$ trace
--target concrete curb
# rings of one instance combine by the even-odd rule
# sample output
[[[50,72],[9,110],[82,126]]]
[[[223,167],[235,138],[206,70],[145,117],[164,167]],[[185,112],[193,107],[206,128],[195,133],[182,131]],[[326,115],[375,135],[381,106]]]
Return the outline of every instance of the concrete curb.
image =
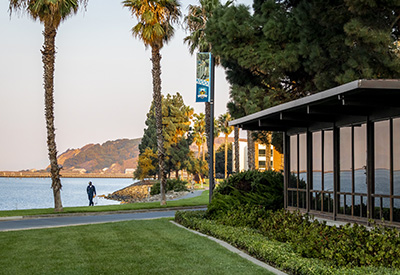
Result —
[[[287,275],[287,274],[263,262],[254,258],[242,251],[223,241],[215,238],[211,236],[206,235],[197,231],[187,228],[173,221],[169,221],[179,227],[183,228],[193,233],[207,238],[219,244],[227,249],[252,262],[257,265],[262,267],[275,274],[282,275]]]
[[[0,221],[7,221],[18,220],[23,219],[23,216],[10,216],[8,217],[0,217]]]

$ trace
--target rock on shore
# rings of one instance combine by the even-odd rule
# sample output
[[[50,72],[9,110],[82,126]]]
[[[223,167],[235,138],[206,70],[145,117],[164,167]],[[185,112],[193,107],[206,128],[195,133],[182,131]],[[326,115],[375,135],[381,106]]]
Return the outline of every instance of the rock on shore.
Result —
[[[150,191],[154,181],[149,181],[141,181],[133,184],[120,190],[116,191],[109,195],[105,196],[105,198],[113,200],[121,201],[123,203],[148,202],[161,201],[161,194],[157,195],[151,196]],[[172,200],[190,193],[186,191],[184,192],[176,192],[170,191],[166,193],[167,200]]]

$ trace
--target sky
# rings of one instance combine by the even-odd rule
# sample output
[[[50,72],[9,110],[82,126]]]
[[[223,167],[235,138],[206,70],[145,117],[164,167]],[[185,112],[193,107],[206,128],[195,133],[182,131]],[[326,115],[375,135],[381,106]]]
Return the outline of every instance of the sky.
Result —
[[[90,143],[103,143],[107,141],[125,138],[131,139],[142,137],[146,118],[152,99],[151,50],[145,48],[142,42],[132,36],[131,29],[136,22],[127,9],[122,7],[121,1],[93,1],[89,1],[86,12],[82,10],[62,23],[56,37],[55,94],[55,120],[57,148],[59,155],[68,149],[79,148]],[[0,1],[0,171],[16,171],[28,169],[42,169],[48,166],[44,109],[43,71],[40,51],[43,43],[43,25],[34,21],[25,14],[15,13],[10,16],[8,9],[8,1]],[[193,107],[196,113],[204,112],[204,103],[195,103],[195,56],[190,55],[187,44],[183,44],[183,38],[187,35],[181,25],[175,25],[176,32],[174,38],[161,50],[162,90],[163,95],[179,93],[183,96],[186,105]],[[229,100],[229,88],[223,68],[217,66],[215,78],[215,117],[226,112],[226,105]],[[181,2],[183,15],[187,14],[187,4],[198,5],[197,0],[185,0]],[[241,0],[236,2],[251,7],[252,0]]]

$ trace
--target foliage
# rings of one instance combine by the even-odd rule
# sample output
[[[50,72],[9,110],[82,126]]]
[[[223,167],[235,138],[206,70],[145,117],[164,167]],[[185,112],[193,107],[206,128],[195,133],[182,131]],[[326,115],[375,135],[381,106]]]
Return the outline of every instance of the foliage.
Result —
[[[215,157],[215,177],[218,178],[224,178],[225,166],[225,144],[223,144],[216,150]],[[228,154],[227,167],[228,169],[227,174],[230,175],[232,174],[232,143],[228,143]]]
[[[177,211],[175,215],[175,221],[185,226],[225,241],[259,259],[286,271],[291,274],[346,274],[400,274],[400,270],[396,268],[367,266],[358,267],[342,266],[337,266],[331,260],[311,258],[306,258],[297,253],[294,247],[288,243],[280,242],[265,236],[258,231],[247,227],[241,227],[222,225],[215,221],[206,219],[207,215],[204,211]]]
[[[187,181],[183,181],[178,179],[167,179],[166,184],[166,192],[171,191],[180,192],[185,191],[189,191],[187,187],[188,183]],[[155,182],[151,188],[150,194],[153,195],[160,194],[160,182]]]
[[[249,204],[263,207],[267,209],[275,210],[283,207],[283,175],[279,172],[270,170],[262,172],[253,170],[234,174],[224,181],[215,189],[212,201],[208,208],[207,215],[213,218],[224,215],[231,209]]]
[[[142,180],[149,177],[150,175],[154,175],[156,172],[156,167],[154,164],[157,160],[157,156],[153,151],[152,149],[148,148],[146,148],[145,152],[139,156],[139,159],[137,168],[134,173],[134,178]]]
[[[191,157],[189,147],[192,142],[193,138],[189,131],[190,129],[190,119],[193,114],[193,108],[190,107],[184,104],[183,97],[178,93],[175,95],[168,95],[162,98],[162,111],[163,115],[162,122],[163,128],[164,146],[166,154],[165,159],[165,170],[168,174],[172,171],[176,172],[182,169],[185,169],[187,160]],[[151,148],[155,154],[157,150],[156,126],[154,104],[152,104],[147,117],[146,123],[147,127],[144,131],[144,135],[141,143],[139,146],[141,156],[147,148]],[[156,169],[151,171],[149,175],[153,176],[158,173],[157,158],[153,158],[153,163],[152,165],[157,167]],[[138,169],[142,170],[139,163]]]

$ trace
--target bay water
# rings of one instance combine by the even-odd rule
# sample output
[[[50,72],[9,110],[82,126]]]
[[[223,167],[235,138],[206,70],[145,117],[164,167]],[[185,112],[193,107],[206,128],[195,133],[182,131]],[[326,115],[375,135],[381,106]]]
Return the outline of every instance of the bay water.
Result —
[[[54,201],[50,178],[0,178],[0,210],[34,209],[41,208],[54,208]],[[106,195],[132,184],[137,181],[130,178],[61,178],[62,187],[61,196],[63,207],[86,206],[89,204],[86,188],[90,180],[96,188],[97,195]],[[96,205],[104,205],[119,204],[119,201],[110,200],[100,197],[96,197],[94,201]]]

